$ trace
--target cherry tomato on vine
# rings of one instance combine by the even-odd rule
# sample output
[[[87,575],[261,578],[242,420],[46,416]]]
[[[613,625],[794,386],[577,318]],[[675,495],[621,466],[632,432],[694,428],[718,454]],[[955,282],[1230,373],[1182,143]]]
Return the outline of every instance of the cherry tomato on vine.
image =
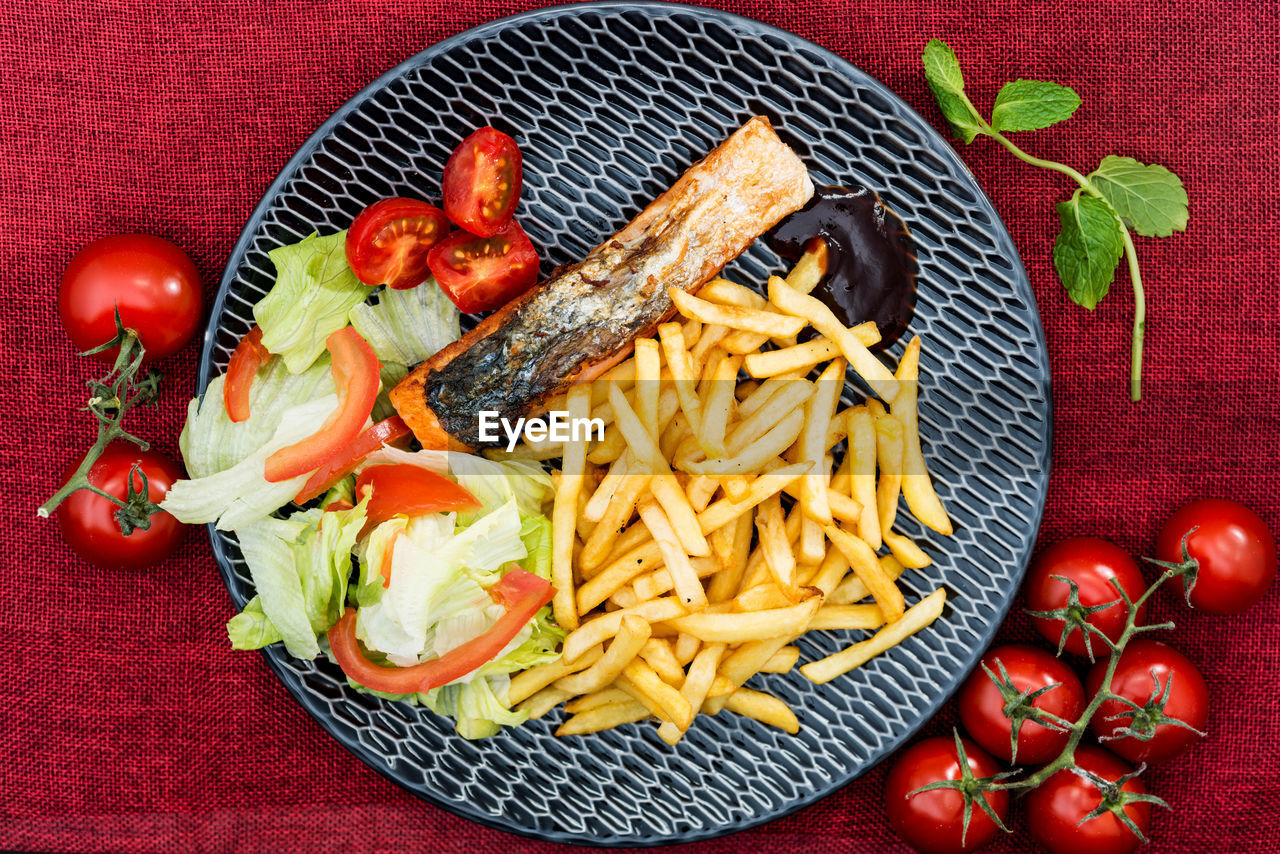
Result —
[[[1138,718],[1107,719],[1131,709],[1116,699],[1103,702],[1090,722],[1090,727],[1105,748],[1132,762],[1161,762],[1180,755],[1199,740],[1207,722],[1209,699],[1208,688],[1198,669],[1186,656],[1164,643],[1140,638],[1130,642],[1122,653],[1110,686],[1112,692],[1140,706],[1147,706],[1153,699],[1157,701],[1168,691],[1163,712],[1138,713]],[[1101,740],[1122,728],[1148,719],[1155,724],[1161,717],[1177,719],[1189,725],[1193,730],[1173,724],[1157,724],[1152,739],[1143,742],[1135,737]],[[1107,667],[1105,662],[1097,662],[1086,676],[1086,687],[1091,697],[1101,689]]]
[[[1009,806],[1008,791],[975,794],[967,833],[963,826],[964,798],[958,790],[944,789],[909,794],[922,786],[942,780],[958,780],[963,776],[954,738],[936,737],[922,740],[903,751],[890,770],[885,785],[885,806],[891,825],[898,836],[915,849],[926,854],[957,854],[974,851],[989,843],[999,832],[999,828],[977,803],[977,798],[984,798],[1002,822],[1007,818]],[[963,744],[968,766],[975,778],[991,777],[1001,770],[995,759],[970,740],[964,739]]]
[[[1234,501],[1223,499],[1202,499],[1186,505],[1173,514],[1161,529],[1157,542],[1157,559],[1175,565],[1183,562],[1182,538],[1187,532],[1196,529],[1187,538],[1187,553],[1198,563],[1197,578],[1189,596],[1192,607],[1213,614],[1233,614],[1242,612],[1260,601],[1270,587],[1277,572],[1277,548],[1275,539],[1263,521],[1254,511]],[[1184,579],[1172,578],[1166,583],[1182,592]]]
[[[462,312],[473,313],[499,308],[537,283],[538,258],[530,240],[517,222],[512,221],[506,229],[490,237],[480,237],[464,232],[456,232],[434,247],[429,254],[429,266],[439,285]]]
[[[522,184],[522,156],[517,144],[510,136],[491,127],[483,127],[466,137],[451,155],[444,169],[442,184],[444,210],[452,221],[467,232],[482,237],[494,236],[510,225],[519,200]]]
[[[198,271],[188,255],[172,243],[154,235],[124,234],[100,238],[77,252],[62,275],[57,308],[63,325],[77,350],[90,350],[116,337],[115,312],[118,306],[122,324],[138,333],[148,362],[171,356],[192,339],[203,312],[203,297]],[[114,363],[117,347],[94,355],[99,361]]]
[[[1113,641],[1117,641],[1125,628],[1128,612],[1110,579],[1118,581],[1131,598],[1140,597],[1147,587],[1136,562],[1124,551],[1109,541],[1094,537],[1073,537],[1058,542],[1043,551],[1031,566],[1025,584],[1028,608],[1033,611],[1051,611],[1068,605],[1070,585],[1052,576],[1063,576],[1078,586],[1080,604],[1086,608],[1114,602],[1111,606],[1091,614],[1086,619],[1089,624],[1101,630]],[[1038,632],[1051,643],[1058,645],[1064,626],[1064,620],[1034,617],[1032,621]],[[1081,628],[1073,628],[1064,646],[1065,651],[1086,656],[1087,650]],[[1101,639],[1091,636],[1089,642],[1095,657],[1104,656],[1108,648]],[[1145,614],[1145,603],[1138,613],[1139,622]]]
[[[422,283],[428,277],[427,252],[448,233],[449,223],[443,211],[423,201],[404,198],[390,198],[373,203],[358,215],[347,232],[345,247],[347,261],[356,277],[367,285],[385,285],[394,289],[409,289]]]
[[[186,532],[186,527],[167,512],[159,511],[150,516],[150,528],[135,529],[127,536],[123,534],[115,516],[118,506],[97,494],[81,489],[70,494],[58,507],[54,513],[63,538],[74,551],[91,564],[107,569],[133,570],[146,568],[166,558],[177,548]],[[91,484],[122,500],[126,500],[128,478],[134,464],[138,463],[147,479],[149,500],[158,504],[183,473],[177,463],[155,449],[143,451],[128,443],[117,441],[108,445],[89,470],[88,479]],[[66,477],[70,477],[81,462],[81,457],[68,466]],[[141,491],[142,478],[134,476],[134,489]]]
[[[1109,812],[1080,823],[1102,803],[1102,793],[1094,783],[1068,769],[1062,769],[1038,787],[1029,791],[1024,800],[1028,828],[1032,836],[1051,854],[1129,854],[1143,843],[1117,816]],[[1077,766],[1113,783],[1132,771],[1128,765],[1100,748],[1082,743],[1075,750]],[[1151,804],[1144,802],[1131,802],[1124,806],[1125,813],[1145,837],[1150,826]],[[1140,779],[1127,780],[1121,791],[1146,795],[1146,787]]]
[[[992,649],[982,658],[982,664],[998,677],[1002,675],[998,662],[1002,664],[1016,693],[1039,691],[1051,685],[1057,685],[1032,700],[1032,706],[1071,722],[1079,718],[1085,707],[1085,693],[1080,680],[1067,664],[1047,651],[1027,645],[1013,644]],[[959,693],[959,711],[963,726],[977,743],[998,758],[1007,762],[1014,761],[1011,740],[1012,722],[1005,712],[1006,701],[1000,690],[980,665],[964,682]],[[1060,753],[1068,741],[1069,733],[1044,726],[1032,719],[1019,717],[1016,758],[1019,764],[1048,762]]]

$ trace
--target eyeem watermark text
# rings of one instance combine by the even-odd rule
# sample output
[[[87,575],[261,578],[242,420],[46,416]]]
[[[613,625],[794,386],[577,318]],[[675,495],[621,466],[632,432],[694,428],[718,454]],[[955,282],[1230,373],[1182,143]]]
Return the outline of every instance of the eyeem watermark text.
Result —
[[[571,419],[565,411],[549,411],[546,417],[519,418],[513,423],[496,411],[484,410],[479,412],[478,435],[481,442],[496,442],[500,439],[499,428],[507,441],[506,451],[513,451],[523,435],[526,442],[535,443],[547,442],[560,443],[603,440],[605,432],[605,421],[600,418],[587,418]]]

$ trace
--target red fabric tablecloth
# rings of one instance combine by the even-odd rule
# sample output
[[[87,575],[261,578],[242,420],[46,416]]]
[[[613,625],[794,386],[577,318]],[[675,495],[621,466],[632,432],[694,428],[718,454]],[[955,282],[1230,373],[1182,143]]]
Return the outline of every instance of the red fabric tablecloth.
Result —
[[[24,0],[0,21],[0,233],[3,456],[7,484],[5,580],[12,594],[0,616],[0,848],[70,851],[496,850],[548,852],[552,847],[477,827],[409,796],[348,755],[295,704],[258,656],[229,651],[222,625],[232,610],[202,530],[192,531],[177,557],[141,575],[99,571],[76,559],[32,512],[71,456],[90,442],[91,422],[76,411],[90,367],[74,359],[54,309],[58,275],[76,249],[99,235],[134,230],[168,236],[194,255],[211,296],[239,230],[277,170],[322,120],[375,76],[441,38],[524,7],[522,3],[358,0],[289,4],[231,0],[94,4]],[[1190,229],[1172,240],[1139,242],[1150,305],[1145,400],[1132,406],[1123,395],[1131,301],[1126,278],[1092,315],[1070,304],[1050,267],[1055,202],[1068,190],[1063,182],[979,141],[962,153],[1010,229],[1029,270],[1047,329],[1055,392],[1054,469],[1041,544],[1078,532],[1106,536],[1137,553],[1148,551],[1160,521],[1180,503],[1205,493],[1242,499],[1280,531],[1280,313],[1275,262],[1280,233],[1280,21],[1273,6],[1241,2],[870,3],[725,3],[725,7],[794,31],[841,54],[883,81],[940,126],[920,71],[919,54],[929,36],[945,37],[960,53],[976,100],[988,106],[1000,83],[1016,76],[1053,78],[1076,87],[1085,103],[1069,124],[1024,137],[1030,151],[1088,168],[1110,152],[1166,163],[1184,178],[1192,201]],[[1234,619],[1194,615],[1162,595],[1152,615],[1180,623],[1172,641],[1201,666],[1214,693],[1209,738],[1188,755],[1149,774],[1149,785],[1176,808],[1155,817],[1153,851],[1280,850],[1280,700],[1280,588]],[[812,808],[754,831],[694,846],[699,852],[902,850],[882,817],[880,768]],[[172,455],[198,355],[194,346],[168,361],[164,400],[133,423]],[[1003,637],[1030,637],[1016,617]],[[931,728],[942,732],[955,716],[950,708]],[[997,849],[1024,850],[1024,834]]]

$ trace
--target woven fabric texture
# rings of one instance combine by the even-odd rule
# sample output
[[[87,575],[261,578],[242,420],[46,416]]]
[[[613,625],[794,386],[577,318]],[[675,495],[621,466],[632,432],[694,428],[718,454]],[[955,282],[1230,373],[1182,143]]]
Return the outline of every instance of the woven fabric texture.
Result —
[[[292,701],[258,656],[229,651],[222,626],[232,611],[202,529],[192,531],[175,557],[145,573],[106,572],[87,566],[32,512],[93,435],[79,385],[97,369],[77,359],[59,324],[54,299],[61,271],[77,248],[100,235],[132,230],[166,236],[192,253],[210,299],[241,226],[278,169],[324,118],[375,77],[440,38],[527,7],[524,3],[352,0],[295,5],[229,0],[198,4],[129,0],[108,6],[22,0],[0,20],[0,265],[8,282],[0,301],[0,355],[7,378],[0,416],[10,498],[0,512],[11,537],[4,576],[13,593],[0,625],[0,849],[52,851],[552,851],[552,847],[476,826],[412,798],[345,753]],[[1018,77],[1055,79],[1077,88],[1085,102],[1070,123],[1020,139],[1030,152],[1089,170],[1109,152],[1164,163],[1184,178],[1191,200],[1191,226],[1173,239],[1138,241],[1149,303],[1144,401],[1130,405],[1125,394],[1131,297],[1126,275],[1092,314],[1071,304],[1051,268],[1055,203],[1069,192],[1061,177],[1026,166],[981,140],[961,152],[1010,230],[1029,271],[1047,332],[1055,395],[1053,475],[1040,544],[1087,532],[1148,554],[1160,522],[1181,503],[1203,494],[1237,498],[1258,510],[1274,532],[1280,530],[1280,313],[1273,258],[1280,239],[1280,12],[1245,2],[866,3],[830,2],[715,4],[806,36],[880,78],[940,128],[919,65],[927,38],[943,37],[959,52],[974,100],[988,108],[1001,82]],[[1175,808],[1155,815],[1151,851],[1280,851],[1280,702],[1280,588],[1246,615],[1221,619],[1190,613],[1171,596],[1158,595],[1150,617],[1179,623],[1168,639],[1201,666],[1213,695],[1208,739],[1187,755],[1148,773],[1148,785]],[[883,766],[811,808],[756,830],[689,847],[696,852],[903,850],[882,816]],[[198,353],[195,345],[166,361],[163,399],[131,423],[173,456]],[[1027,623],[1014,613],[1000,639],[1033,640]],[[1011,852],[1029,848],[1019,817],[1016,835],[991,850]],[[925,732],[947,732],[956,717],[951,703]]]

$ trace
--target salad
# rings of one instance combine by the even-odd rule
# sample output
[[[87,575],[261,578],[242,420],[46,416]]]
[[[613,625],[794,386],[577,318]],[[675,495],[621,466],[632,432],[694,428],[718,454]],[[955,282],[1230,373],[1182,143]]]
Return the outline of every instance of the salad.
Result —
[[[454,168],[445,207],[463,207],[458,220],[490,232],[484,239],[464,230],[449,236],[445,214],[422,201],[386,200],[368,208],[346,233],[316,235],[269,252],[278,278],[254,309],[255,326],[238,345],[225,371],[189,407],[179,443],[189,477],[173,483],[161,507],[183,523],[211,523],[236,535],[257,593],[226,626],[233,648],[250,650],[281,641],[291,655],[309,660],[326,653],[340,663],[353,689],[422,705],[454,718],[463,737],[483,738],[528,717],[507,703],[508,674],[553,660],[565,633],[550,620],[551,522],[543,508],[552,496],[551,479],[536,462],[501,461],[441,450],[408,450],[409,431],[390,405],[386,392],[414,366],[460,336],[459,301],[472,310],[484,306],[460,270],[449,268],[449,291],[442,290],[426,266],[426,250],[439,242],[454,247],[443,263],[457,264],[456,250],[480,240],[491,247],[518,226],[506,211],[508,223],[480,222],[475,211],[494,212],[484,201],[485,164],[468,139],[462,178]],[[506,289],[530,285],[528,252],[516,251]],[[458,188],[469,181],[477,188],[470,196]],[[487,298],[506,301],[505,290]],[[499,133],[487,128],[481,142]]]

